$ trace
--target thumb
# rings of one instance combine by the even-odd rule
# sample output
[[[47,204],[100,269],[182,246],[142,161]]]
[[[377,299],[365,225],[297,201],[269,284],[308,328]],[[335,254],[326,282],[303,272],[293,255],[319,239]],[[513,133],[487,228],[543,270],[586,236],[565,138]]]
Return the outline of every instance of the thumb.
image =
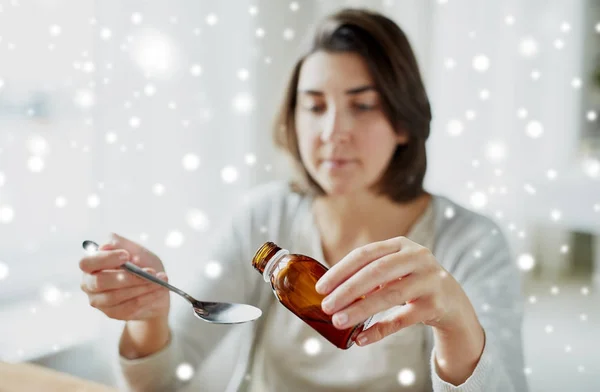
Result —
[[[116,233],[111,232],[109,236],[109,242],[107,246],[113,247],[108,249],[123,249],[127,251],[131,254],[137,254],[142,248],[140,245]]]
[[[122,247],[122,243],[126,241],[127,240],[123,237],[111,232],[108,237],[107,241],[99,247],[99,250],[110,250],[121,249]]]
[[[168,277],[165,272],[160,272],[155,276],[158,278],[166,282],[168,282]]]
[[[123,245],[121,244],[129,241],[124,237],[114,232],[111,232],[109,235],[109,242],[114,245],[117,246]]]
[[[110,242],[107,243],[103,244],[99,247],[98,251],[99,250],[104,251],[109,250],[113,250],[118,249]]]

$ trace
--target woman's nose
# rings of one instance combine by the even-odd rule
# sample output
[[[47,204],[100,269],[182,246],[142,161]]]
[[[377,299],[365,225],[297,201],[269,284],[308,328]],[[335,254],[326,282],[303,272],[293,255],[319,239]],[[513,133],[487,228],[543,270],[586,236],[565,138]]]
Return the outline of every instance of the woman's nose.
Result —
[[[322,126],[320,138],[322,142],[346,142],[350,139],[352,126],[350,120],[343,115],[340,111],[332,110],[325,118]]]

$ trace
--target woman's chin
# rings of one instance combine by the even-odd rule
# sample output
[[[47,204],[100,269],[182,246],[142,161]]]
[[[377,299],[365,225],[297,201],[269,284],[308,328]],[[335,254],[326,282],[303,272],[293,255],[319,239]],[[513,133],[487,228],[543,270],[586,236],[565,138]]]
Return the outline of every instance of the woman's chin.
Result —
[[[321,185],[328,197],[329,196],[343,196],[356,193],[361,188],[350,182],[342,181],[327,181]]]

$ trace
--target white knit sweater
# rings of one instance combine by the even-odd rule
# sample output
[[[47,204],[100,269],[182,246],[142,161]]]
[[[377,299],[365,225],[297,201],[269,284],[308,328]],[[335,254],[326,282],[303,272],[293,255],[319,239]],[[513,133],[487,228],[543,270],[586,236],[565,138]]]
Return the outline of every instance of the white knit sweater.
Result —
[[[454,386],[438,378],[432,359],[433,341],[431,329],[421,325],[401,331],[365,348],[355,347],[345,351],[329,348],[329,343],[293,317],[274,317],[273,313],[285,316],[270,287],[251,266],[252,255],[265,241],[272,241],[293,253],[303,253],[318,259],[322,254],[310,207],[311,198],[294,193],[284,183],[273,183],[258,187],[250,193],[241,207],[235,210],[216,236],[205,260],[217,260],[223,268],[218,279],[199,272],[190,294],[199,299],[248,303],[261,307],[265,315],[257,321],[237,326],[209,325],[195,318],[184,301],[173,301],[174,308],[171,315],[172,340],[164,349],[150,356],[134,360],[120,359],[120,380],[125,389],[139,391],[203,391],[203,382],[197,376],[183,382],[177,376],[177,367],[184,362],[198,368],[229,331],[237,330],[239,342],[236,351],[231,353],[238,361],[230,373],[229,390],[245,390],[269,387],[263,392],[296,391],[355,391],[362,384],[370,391],[398,391],[524,392],[528,390],[524,375],[521,328],[522,318],[520,275],[510,254],[508,245],[500,229],[489,219],[463,208],[444,197],[435,195],[429,209],[406,237],[430,248],[440,264],[460,283],[472,302],[485,332],[486,339],[484,351],[471,377],[462,385]],[[304,352],[299,336],[310,336],[326,350],[317,354]],[[398,372],[405,368],[411,369],[416,381],[409,389],[398,382]],[[288,361],[276,360],[277,350],[297,359]],[[361,363],[373,363],[372,371]],[[397,356],[388,354],[399,347]],[[325,367],[327,371],[308,371]],[[323,355],[330,351],[335,357]]]

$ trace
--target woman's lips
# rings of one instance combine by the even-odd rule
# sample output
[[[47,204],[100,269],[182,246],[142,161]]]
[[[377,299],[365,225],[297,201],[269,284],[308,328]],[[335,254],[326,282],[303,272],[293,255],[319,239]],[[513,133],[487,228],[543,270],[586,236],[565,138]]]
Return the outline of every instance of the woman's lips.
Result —
[[[332,169],[339,169],[347,167],[351,165],[356,162],[355,160],[341,159],[325,159],[321,161],[323,162],[322,163],[325,168]]]

